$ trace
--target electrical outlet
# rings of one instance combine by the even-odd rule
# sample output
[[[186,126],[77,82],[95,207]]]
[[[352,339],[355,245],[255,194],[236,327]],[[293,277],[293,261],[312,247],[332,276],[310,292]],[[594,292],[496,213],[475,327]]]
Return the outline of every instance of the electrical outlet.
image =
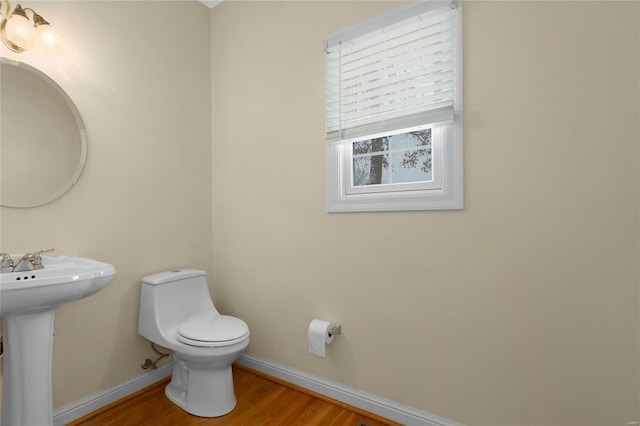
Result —
[[[628,423],[627,421],[627,426],[639,426],[639,422],[637,421],[629,421]]]

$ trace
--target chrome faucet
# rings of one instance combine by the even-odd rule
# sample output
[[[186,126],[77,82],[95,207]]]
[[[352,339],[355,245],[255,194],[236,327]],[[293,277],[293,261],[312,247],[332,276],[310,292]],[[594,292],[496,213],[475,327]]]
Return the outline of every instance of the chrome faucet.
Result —
[[[55,250],[52,248],[48,248],[37,251],[34,253],[26,253],[12,270],[14,272],[30,271],[31,270],[42,269],[45,267],[42,263],[41,253],[52,252]]]
[[[9,272],[13,271],[14,265],[13,259],[8,254],[4,253],[0,253],[1,260],[0,261],[0,272]]]
[[[32,253],[26,253],[15,266],[12,271],[15,272],[19,272],[33,270],[35,269],[34,263],[35,257]]]

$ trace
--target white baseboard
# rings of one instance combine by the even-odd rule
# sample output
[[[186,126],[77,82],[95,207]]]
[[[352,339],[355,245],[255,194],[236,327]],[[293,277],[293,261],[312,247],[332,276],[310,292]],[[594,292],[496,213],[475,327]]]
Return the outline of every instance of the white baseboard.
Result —
[[[163,379],[172,374],[173,362],[145,373],[111,388],[102,393],[96,393],[73,403],[60,408],[54,411],[54,426],[62,426],[72,421],[82,417],[107,405]]]
[[[298,370],[287,367],[253,355],[244,354],[235,362],[239,364],[282,380],[310,390],[317,393],[377,415],[410,426],[463,426],[462,424],[380,397],[363,391]]]
[[[465,426],[459,423],[422,411],[406,405],[393,401],[299,370],[294,369],[253,355],[243,354],[236,362],[241,365],[307,389],[314,392],[374,414],[410,426]],[[62,426],[86,415],[171,375],[173,364],[169,363],[155,370],[145,373],[111,388],[102,393],[96,393],[76,402],[60,408],[54,411],[54,426]]]

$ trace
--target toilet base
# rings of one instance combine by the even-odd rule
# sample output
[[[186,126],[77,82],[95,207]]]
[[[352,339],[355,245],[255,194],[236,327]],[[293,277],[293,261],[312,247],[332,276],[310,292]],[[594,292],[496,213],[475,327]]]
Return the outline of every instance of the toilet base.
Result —
[[[185,386],[181,384],[174,383],[173,377],[171,383],[169,383],[165,389],[165,394],[169,400],[184,410],[193,415],[201,417],[219,417],[227,414],[235,408],[236,402],[233,385],[231,367],[223,371],[202,371],[192,370],[188,384]]]
[[[179,353],[173,352],[174,363],[172,379],[165,389],[165,394],[169,400],[190,414],[201,417],[217,417],[225,415],[232,411],[236,405],[231,363],[238,357],[241,351],[218,358],[206,360],[201,358],[194,359]]]

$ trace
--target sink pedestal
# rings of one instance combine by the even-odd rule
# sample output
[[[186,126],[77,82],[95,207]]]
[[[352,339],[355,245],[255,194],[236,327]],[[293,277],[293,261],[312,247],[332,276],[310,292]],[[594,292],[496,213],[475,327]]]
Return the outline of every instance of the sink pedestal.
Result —
[[[4,367],[4,390],[2,396],[2,426],[21,425],[35,425],[42,426],[53,425],[52,404],[52,376],[51,372],[53,341],[54,309],[44,311],[19,314],[2,315],[2,329],[4,353],[3,357]]]

